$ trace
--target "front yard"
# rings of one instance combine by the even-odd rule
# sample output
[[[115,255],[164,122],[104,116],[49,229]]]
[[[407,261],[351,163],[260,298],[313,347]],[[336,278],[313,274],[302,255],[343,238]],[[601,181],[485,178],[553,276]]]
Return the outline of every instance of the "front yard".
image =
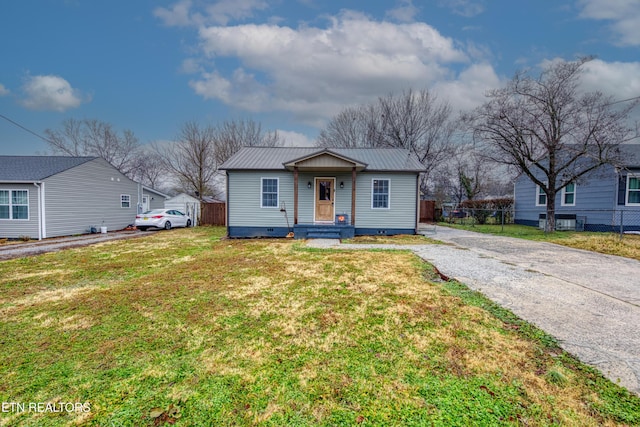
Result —
[[[561,425],[591,426],[640,424],[640,400],[560,351],[551,338],[457,283],[440,282],[429,266],[408,252],[313,250],[294,240],[221,240],[224,229],[201,227],[156,233],[143,238],[108,243],[0,263],[1,425],[98,425],[102,426],[215,425],[525,425],[532,426]]]

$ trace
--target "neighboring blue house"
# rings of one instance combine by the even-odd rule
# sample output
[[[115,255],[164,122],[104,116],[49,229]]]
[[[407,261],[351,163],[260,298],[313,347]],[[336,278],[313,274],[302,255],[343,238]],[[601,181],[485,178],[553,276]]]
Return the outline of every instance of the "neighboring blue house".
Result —
[[[640,231],[640,144],[626,144],[621,146],[623,157],[627,162],[624,168],[618,169],[609,165],[605,165],[574,183],[569,184],[558,193],[556,201],[556,229],[563,230],[607,231],[620,231],[621,223],[625,231]],[[514,190],[515,208],[515,223],[543,227],[546,216],[546,194],[524,174],[516,179]]]
[[[34,239],[89,233],[92,227],[106,227],[109,231],[122,229],[133,223],[137,212],[146,209],[163,208],[165,195],[129,179],[105,160],[98,157],[38,156],[0,156],[0,238],[20,238],[27,237]]]
[[[294,231],[295,238],[330,237],[350,237],[354,235],[391,234],[416,234],[419,216],[419,198],[418,175],[424,168],[416,158],[404,149],[335,149],[280,147],[244,147],[221,166],[227,176],[227,224],[229,237],[283,237]]]

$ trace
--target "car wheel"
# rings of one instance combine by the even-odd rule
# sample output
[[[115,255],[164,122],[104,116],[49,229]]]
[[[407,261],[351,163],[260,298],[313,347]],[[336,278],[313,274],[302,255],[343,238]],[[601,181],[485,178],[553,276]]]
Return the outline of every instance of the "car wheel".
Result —
[[[138,229],[142,231],[145,231],[149,228],[147,227],[137,227]]]
[[[191,227],[191,220],[189,220],[191,219],[187,220],[186,227]]]
[[[166,230],[170,230],[171,229],[171,225],[170,221],[166,221],[164,225],[164,229]]]

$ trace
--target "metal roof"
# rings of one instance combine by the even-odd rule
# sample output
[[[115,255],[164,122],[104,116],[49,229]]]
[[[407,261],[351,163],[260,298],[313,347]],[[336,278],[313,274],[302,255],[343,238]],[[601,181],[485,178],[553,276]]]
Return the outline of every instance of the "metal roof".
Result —
[[[396,148],[366,148],[354,149],[334,148],[328,149],[316,147],[243,147],[219,168],[223,170],[285,170],[284,164],[292,162],[297,160],[327,153],[332,153],[358,162],[367,165],[365,171],[422,172],[425,168],[408,150]]]
[[[24,182],[39,181],[51,176],[93,160],[99,157],[81,157],[59,156],[0,156],[0,181],[7,182]]]

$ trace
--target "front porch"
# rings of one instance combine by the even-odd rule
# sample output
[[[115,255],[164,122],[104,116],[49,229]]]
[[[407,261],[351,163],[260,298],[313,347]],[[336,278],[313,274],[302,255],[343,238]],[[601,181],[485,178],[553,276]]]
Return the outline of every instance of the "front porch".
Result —
[[[294,227],[294,239],[340,239],[353,238],[355,235],[355,228],[353,225],[345,224],[296,224]]]

